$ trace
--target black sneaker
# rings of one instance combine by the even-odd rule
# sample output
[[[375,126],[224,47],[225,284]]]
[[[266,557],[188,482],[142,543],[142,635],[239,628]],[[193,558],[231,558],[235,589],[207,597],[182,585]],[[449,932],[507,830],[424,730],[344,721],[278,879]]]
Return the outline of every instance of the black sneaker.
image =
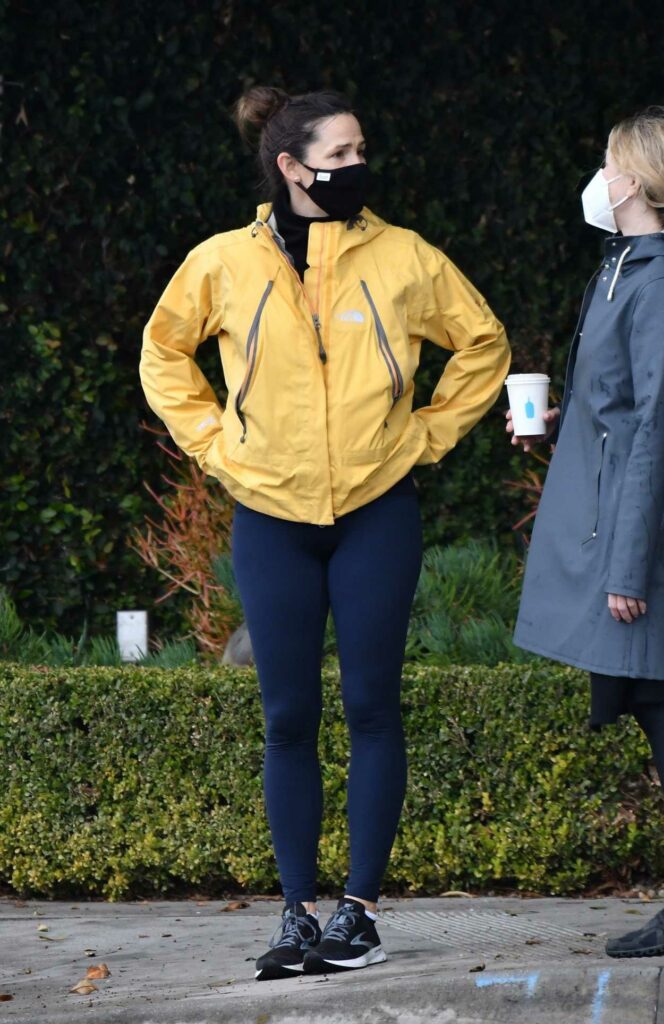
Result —
[[[307,913],[302,903],[298,902],[286,905],[282,913],[282,920],[269,942],[271,950],[256,960],[255,980],[271,980],[294,976],[302,973],[305,953],[321,940],[321,930],[316,918]]]
[[[607,955],[617,958],[626,958],[643,957],[664,955],[664,909],[657,913],[653,919],[647,922],[639,929],[608,940],[605,947]]]
[[[320,941],[316,948],[306,953],[304,961],[304,972],[308,974],[327,973],[362,968],[388,959],[383,949],[373,920],[366,915],[364,905],[346,896],[339,900],[337,909],[327,922]]]

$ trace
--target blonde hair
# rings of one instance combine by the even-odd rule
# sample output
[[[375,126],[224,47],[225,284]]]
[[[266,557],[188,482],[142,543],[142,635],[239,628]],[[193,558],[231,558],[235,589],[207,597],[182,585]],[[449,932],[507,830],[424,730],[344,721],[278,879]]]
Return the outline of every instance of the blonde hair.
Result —
[[[664,225],[664,106],[650,106],[641,112],[623,120],[614,126],[609,134],[608,148],[618,169],[623,173],[633,175],[638,180],[640,187],[640,196],[646,204],[656,211],[660,220]]]

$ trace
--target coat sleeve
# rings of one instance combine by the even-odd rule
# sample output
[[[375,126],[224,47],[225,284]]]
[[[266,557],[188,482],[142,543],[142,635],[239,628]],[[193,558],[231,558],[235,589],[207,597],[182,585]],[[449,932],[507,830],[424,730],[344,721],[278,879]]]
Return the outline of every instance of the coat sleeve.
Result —
[[[209,259],[194,250],[176,272],[168,284],[144,330],[140,367],[140,378],[148,404],[165,424],[177,445],[186,453],[201,462],[212,443],[221,433],[222,409],[208,381],[196,364],[194,357],[199,344],[210,336],[218,334],[222,327],[218,288],[218,275],[211,272]]]
[[[427,339],[453,353],[434,391],[430,404],[415,411],[413,415],[425,423],[429,444],[418,460],[418,465],[438,462],[476,424],[495,402],[502,387],[510,365],[510,349],[503,326],[493,314],[482,296],[443,253],[419,239],[419,262],[423,273],[418,294],[425,299],[425,304],[414,311],[410,330],[414,336]]]
[[[629,346],[636,426],[622,484],[613,534],[608,575],[605,587],[606,592],[643,599],[647,597],[649,579],[661,534],[662,519],[664,512],[664,277],[645,284],[637,299],[629,339]]]

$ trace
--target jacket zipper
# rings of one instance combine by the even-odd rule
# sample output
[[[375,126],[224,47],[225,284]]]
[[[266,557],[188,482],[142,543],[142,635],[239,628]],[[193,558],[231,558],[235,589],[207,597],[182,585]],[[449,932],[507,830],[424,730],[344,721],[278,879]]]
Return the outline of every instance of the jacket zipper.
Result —
[[[299,276],[288,258],[276,242],[270,229],[269,233],[271,241],[278,253],[280,257],[286,264],[293,275],[302,294],[311,316],[315,332],[317,342],[319,358],[324,365],[327,361],[327,354],[322,339],[322,335],[321,324],[318,311],[314,311],[305,289]],[[320,298],[321,276],[322,271],[319,270],[317,293],[317,300],[319,304]],[[321,254],[322,256],[323,233],[321,233]]]
[[[242,424],[243,430],[240,442],[245,443],[247,431],[246,419],[241,408],[249,389],[253,377],[257,354],[260,323],[263,310],[268,297],[273,287],[274,281],[270,280],[268,283],[262,296],[251,325],[248,336],[246,346],[247,367],[242,385],[236,397],[235,405],[236,413]]]
[[[591,277],[586,286],[576,327],[572,337],[572,343],[567,361],[563,394],[560,406],[561,412],[559,420],[559,427],[561,426],[571,396],[573,372],[576,360],[576,355],[587,313],[592,300],[601,269],[601,265]]]
[[[380,351],[388,369],[392,385],[392,402],[393,406],[403,395],[404,391],[403,378],[397,361],[391,348],[383,325],[365,280],[361,280],[360,284],[371,309],[377,333]]]

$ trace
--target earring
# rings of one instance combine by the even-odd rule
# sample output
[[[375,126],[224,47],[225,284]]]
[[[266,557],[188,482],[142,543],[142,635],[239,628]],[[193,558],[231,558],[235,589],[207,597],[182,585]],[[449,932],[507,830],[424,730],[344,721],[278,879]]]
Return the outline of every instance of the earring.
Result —
[[[299,183],[301,182],[301,178],[299,177],[297,177],[294,179],[295,183]]]

